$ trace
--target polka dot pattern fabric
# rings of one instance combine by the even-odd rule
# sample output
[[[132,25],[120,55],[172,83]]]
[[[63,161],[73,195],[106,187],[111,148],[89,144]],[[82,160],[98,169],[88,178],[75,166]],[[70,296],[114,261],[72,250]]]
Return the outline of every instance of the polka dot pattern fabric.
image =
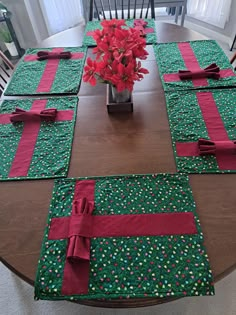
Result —
[[[88,290],[88,294],[63,295],[61,292],[63,279],[63,272],[66,260],[67,239],[48,240],[51,219],[66,217],[71,215],[76,180],[83,179],[64,179],[56,180],[43,241],[35,285],[35,299],[42,299],[56,300],[65,299],[69,300],[90,299],[120,299],[154,297],[177,297],[207,295],[214,295],[214,290],[212,276],[207,254],[203,244],[203,236],[196,211],[196,207],[187,175],[179,174],[153,174],[149,175],[136,175],[89,178],[95,180],[95,207],[93,215],[112,215],[162,213],[172,213],[193,212],[198,233],[193,235],[163,235],[159,236],[92,238],[90,252],[91,257]]]
[[[189,90],[187,91],[171,92],[165,93],[167,109],[174,153],[178,172],[187,173],[236,173],[236,162],[235,166],[222,169],[219,166],[216,155],[188,156],[181,156],[178,154],[177,145],[179,143],[196,143],[196,147],[199,139],[202,138],[210,140],[215,134],[223,132],[229,140],[236,140],[235,106],[236,90],[232,89],[216,89],[218,90],[193,91]],[[217,111],[213,114],[213,118],[205,117],[205,113],[202,112],[198,97],[199,93],[202,95],[206,94],[212,97]],[[214,129],[213,131],[208,129],[209,121],[211,121]],[[208,105],[202,102],[202,106],[206,106],[210,111],[210,102]],[[220,136],[219,140],[224,140],[221,135]]]
[[[197,40],[199,41],[181,42],[161,43],[153,46],[161,80],[163,85],[164,91],[189,90],[189,89],[210,88],[236,86],[236,76],[230,63],[228,58],[216,41],[212,40]],[[206,86],[200,83],[196,85],[193,84],[193,80],[182,80],[178,79],[178,71],[181,70],[193,70],[199,67],[203,69],[214,63],[216,63],[225,75],[218,80],[210,78],[206,78]],[[176,74],[177,79],[167,80],[167,76],[172,74]],[[189,62],[192,63],[192,69],[188,67]],[[186,47],[189,45],[189,51],[186,54]],[[184,45],[183,52],[180,48],[180,45]],[[184,55],[191,53],[191,58],[189,55],[184,57]],[[194,63],[192,59],[196,59]],[[226,69],[228,74],[226,76]]]
[[[36,55],[40,51],[51,51],[53,48],[37,48],[39,49],[32,48],[28,49],[25,54],[22,58],[16,69],[4,95],[10,96],[17,95],[30,95],[53,94],[77,94],[79,90],[80,85],[83,71],[84,63],[86,58],[87,48],[85,47],[73,47],[71,48],[67,47],[65,48],[61,48],[65,51],[69,51],[73,54],[83,53],[83,57],[76,59],[73,58],[69,59],[59,59],[59,63],[56,70],[55,77],[51,80],[53,81],[50,88],[46,91],[38,91],[38,88],[41,82],[45,70],[47,66],[48,60],[39,61],[37,60],[29,61],[25,61],[25,57],[32,55]],[[46,78],[51,75],[52,70],[50,68],[47,75],[45,75]]]
[[[46,108],[55,108],[59,111],[72,111],[71,120],[64,120],[52,122],[39,121],[40,129],[37,135],[36,142],[27,175],[23,176],[9,177],[10,170],[15,160],[17,150],[19,147],[20,142],[25,135],[23,132],[25,123],[21,122],[14,123],[0,124],[0,180],[13,180],[36,179],[44,178],[65,177],[67,176],[70,159],[74,130],[77,109],[78,97],[68,97],[64,98],[53,98],[47,100]],[[5,114],[9,115],[18,107],[27,111],[31,109],[32,105],[35,100],[31,99],[25,99],[23,100],[5,100],[2,104],[0,110],[0,116]]]

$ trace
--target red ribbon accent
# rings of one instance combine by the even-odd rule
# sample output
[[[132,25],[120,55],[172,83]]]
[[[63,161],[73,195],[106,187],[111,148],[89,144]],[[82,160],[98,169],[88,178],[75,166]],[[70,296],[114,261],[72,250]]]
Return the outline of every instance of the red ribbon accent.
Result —
[[[179,72],[178,73],[181,80],[191,79],[198,78],[210,78],[219,79],[220,77],[220,69],[216,64],[215,62],[204,69],[196,70],[179,70]]]
[[[72,213],[69,226],[68,241],[67,257],[70,261],[74,261],[80,259],[90,260],[90,239],[92,224],[92,213],[94,209],[94,202],[88,201],[86,197],[73,202]]]
[[[205,155],[214,154],[214,155],[219,152],[224,153],[231,153],[235,154],[236,152],[236,140],[232,141],[214,141],[203,139],[199,139],[198,142],[199,155]]]
[[[72,56],[71,52],[67,51],[59,52],[41,51],[37,52],[37,60],[42,61],[42,60],[53,59],[70,59]]]
[[[12,123],[19,122],[24,122],[36,120],[41,119],[41,120],[50,121],[55,121],[57,112],[57,109],[53,108],[41,110],[42,111],[34,110],[27,111],[17,107],[14,112],[10,115],[10,120]]]
[[[155,32],[153,28],[146,28],[146,27],[148,24],[145,20],[141,19],[136,19],[134,22],[134,27],[135,29],[140,31],[140,35],[142,36],[146,36],[146,34]]]

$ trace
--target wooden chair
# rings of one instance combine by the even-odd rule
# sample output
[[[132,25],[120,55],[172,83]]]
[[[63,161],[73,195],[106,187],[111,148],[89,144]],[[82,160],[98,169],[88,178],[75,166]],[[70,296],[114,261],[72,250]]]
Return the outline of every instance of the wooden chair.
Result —
[[[4,54],[1,50],[0,53],[0,96],[1,96],[7,83],[8,83],[10,79],[14,69],[14,65],[11,62]]]
[[[233,64],[236,59],[236,52],[235,52],[230,61],[231,64]],[[235,65],[234,70],[236,70],[236,66]]]
[[[103,19],[122,18],[120,19],[145,18],[150,17],[155,19],[154,0],[138,0],[140,1],[134,0],[90,0],[89,17],[89,21],[96,19],[100,20]],[[150,11],[150,16],[148,15]]]

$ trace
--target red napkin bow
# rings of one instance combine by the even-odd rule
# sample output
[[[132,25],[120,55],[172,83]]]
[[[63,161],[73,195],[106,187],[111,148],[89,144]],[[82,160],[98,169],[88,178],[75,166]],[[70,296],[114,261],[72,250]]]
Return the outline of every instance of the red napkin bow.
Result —
[[[14,112],[10,115],[10,120],[12,123],[17,122],[23,122],[41,119],[41,120],[50,121],[54,121],[56,117],[57,111],[57,109],[53,108],[47,109],[40,111],[33,111],[35,110],[26,111],[20,108],[16,108]]]
[[[143,36],[145,36],[146,35],[145,28],[146,27],[148,23],[144,20],[142,19],[138,19],[134,21],[134,27],[135,29],[140,31],[140,35]]]
[[[236,140],[220,141],[214,141],[203,139],[199,139],[198,142],[199,155],[206,155],[220,153],[227,153],[236,154]]]
[[[84,198],[74,201],[73,205],[71,218],[70,221],[68,239],[67,258],[72,262],[82,259],[85,260],[90,260],[90,241],[92,225],[92,213],[94,209],[94,202],[88,201],[88,198]]]
[[[65,51],[58,53],[47,51],[39,51],[37,54],[37,60],[42,61],[42,60],[51,59],[70,59],[72,55],[71,52],[67,51]]]
[[[179,70],[178,74],[179,74],[180,79],[185,80],[185,79],[204,78],[210,78],[219,79],[220,77],[220,69],[215,62],[204,69],[196,70]]]

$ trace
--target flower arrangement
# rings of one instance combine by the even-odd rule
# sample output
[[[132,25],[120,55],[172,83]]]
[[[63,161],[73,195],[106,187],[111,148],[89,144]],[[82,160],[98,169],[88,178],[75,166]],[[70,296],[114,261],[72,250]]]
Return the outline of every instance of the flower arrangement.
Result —
[[[147,69],[141,67],[141,62],[136,60],[139,59],[143,60],[147,58],[148,52],[145,50],[146,44],[145,38],[141,37],[140,30],[133,28],[127,28],[124,20],[111,19],[113,20],[105,20],[101,22],[103,29],[94,31],[93,33],[93,37],[96,42],[97,46],[93,49],[93,53],[96,54],[96,59],[87,58],[87,63],[84,69],[85,71],[83,78],[84,82],[89,82],[92,86],[96,85],[97,81],[104,83],[108,83],[116,87],[117,91],[121,92],[126,89],[132,92],[134,84],[134,81],[139,81],[143,79],[143,75],[149,73]]]

